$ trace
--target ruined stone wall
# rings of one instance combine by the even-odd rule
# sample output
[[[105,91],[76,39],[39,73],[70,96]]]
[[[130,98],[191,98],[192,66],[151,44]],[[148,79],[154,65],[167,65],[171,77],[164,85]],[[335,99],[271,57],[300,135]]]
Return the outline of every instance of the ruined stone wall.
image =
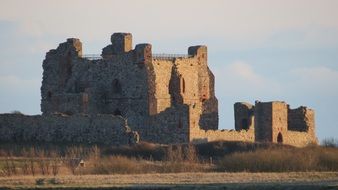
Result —
[[[256,102],[255,106],[245,103],[238,103],[234,104],[235,116],[235,130],[218,130],[218,101],[215,95],[215,78],[207,65],[207,46],[193,46],[188,48],[188,56],[168,57],[159,57],[152,54],[152,48],[150,44],[138,44],[133,50],[132,41],[132,35],[128,33],[114,33],[111,37],[111,43],[102,49],[101,59],[93,60],[82,57],[82,43],[77,39],[68,39],[66,43],[61,43],[57,49],[48,52],[43,63],[44,70],[41,91],[41,111],[48,117],[55,112],[64,113],[70,115],[82,113],[94,115],[99,114],[105,114],[120,115],[128,119],[128,123],[132,130],[138,131],[143,140],[159,143],[180,143],[192,141],[212,141],[217,140],[273,142],[304,144],[309,141],[315,142],[314,111],[302,107],[291,111],[285,102]],[[297,134],[301,135],[298,140],[293,138],[297,138]]]
[[[143,130],[139,131],[140,136],[142,136],[144,140],[157,143],[170,144],[185,143],[189,142],[189,129],[190,127],[189,122],[188,105],[177,105],[166,109],[158,114],[151,116],[146,126]]]
[[[67,83],[72,74],[73,60],[81,56],[82,54],[82,46],[81,42],[77,39],[67,39],[67,42],[60,44],[57,49],[49,51],[46,55],[46,57],[43,63],[43,80],[41,88],[41,111],[44,113],[49,113],[55,110],[59,109],[59,102],[63,102],[63,100],[59,100],[55,95],[62,94],[67,85]]]
[[[318,142],[315,133],[314,114],[313,110],[302,107],[293,110],[289,109],[289,105],[284,102],[276,101],[271,102],[256,102],[254,109],[255,125],[255,133],[256,141],[260,142],[264,141],[267,142],[280,143],[287,144],[295,146],[305,146],[309,144],[317,144]]]
[[[215,78],[213,74],[210,70],[211,69],[207,68],[208,72],[209,88],[208,90],[209,94],[209,98],[205,100],[205,97],[202,93],[202,109],[203,107],[201,118],[198,124],[202,127],[201,128],[206,130],[209,129],[215,130],[218,129],[218,123],[219,119],[218,114],[218,100],[215,95],[214,84],[215,86]]]
[[[254,106],[248,103],[242,102],[238,102],[234,104],[234,114],[235,126],[235,130],[240,131],[238,130],[243,130],[254,129]]]
[[[191,123],[190,125],[189,138],[190,142],[196,143],[200,143],[214,141],[240,141],[251,142],[255,142],[255,130],[253,127],[249,128],[246,130],[212,130],[214,129],[206,130],[202,129],[197,125],[196,127],[195,123]],[[194,112],[195,111],[190,111],[190,121],[193,122],[192,118],[198,117],[198,113]],[[189,106],[190,110],[194,109],[195,108]],[[198,110],[201,107],[197,107]],[[197,116],[195,115],[193,114],[197,114]]]
[[[132,50],[132,35],[129,33],[114,33],[111,37],[111,44],[102,49],[102,55],[104,58],[108,58],[109,56],[119,54],[128,52]]]
[[[80,115],[66,116],[58,114],[48,115],[40,116],[42,115],[29,116],[18,114],[0,114],[0,142],[41,143],[57,143],[64,144],[71,143],[94,144],[117,145],[123,145],[128,144],[131,140],[133,133],[130,128],[126,124],[125,119],[119,116],[105,115]]]
[[[305,107],[301,106],[301,107],[294,109],[288,109],[288,118],[289,120],[288,125],[288,129],[294,131],[301,131],[305,132],[310,131],[310,132],[314,130],[314,111]]]
[[[128,118],[131,127],[136,130],[143,127],[149,113],[148,104],[148,79],[147,54],[151,54],[151,47],[143,44],[136,46],[135,50],[130,49],[131,45],[130,34],[123,35],[118,33],[116,38],[116,34],[112,35],[112,44],[104,48],[102,54],[105,59],[95,60],[90,60],[83,58],[75,50],[82,49],[79,40],[73,39],[59,45],[57,49],[51,51],[47,54],[43,64],[44,70],[41,91],[42,98],[41,109],[44,114],[48,114],[57,112],[71,114],[81,113],[96,114],[100,113],[105,114],[121,115]],[[65,69],[63,65],[67,65],[66,74],[63,74]],[[62,79],[66,75],[66,80]]]
[[[189,47],[187,57],[174,57],[170,59],[152,58],[151,44],[139,44],[132,50],[132,36],[128,33],[114,33],[111,37],[111,43],[102,49],[102,59],[93,60],[82,57],[82,43],[77,39],[69,39],[64,43],[60,44],[57,49],[48,52],[43,63],[44,70],[41,91],[41,109],[44,115],[56,113],[65,113],[69,115],[81,113],[92,114],[107,114],[120,115],[128,119],[129,126],[134,130],[138,131],[142,137],[150,141],[159,142],[188,142],[188,128],[193,127],[207,129],[218,129],[218,103],[214,93],[214,77],[207,65],[207,48],[203,46],[197,46]]]
[[[199,78],[198,72],[199,70],[199,66],[197,62],[196,57],[194,57],[187,59],[179,59],[175,60],[175,64],[173,70],[173,77],[170,86],[170,91],[172,92],[174,99],[173,104],[186,104],[189,108],[189,120],[190,128],[201,128],[200,122],[203,108],[201,99],[200,98],[200,93],[198,84]]]
[[[214,90],[215,82],[215,78],[213,74],[210,70],[207,63],[207,46],[193,46],[188,48],[188,54],[193,56],[198,60],[196,60],[198,67],[198,80],[199,98],[202,103],[201,118],[200,116],[199,124],[200,128],[206,130],[212,129],[213,130],[218,130],[218,101],[215,95],[215,88]]]
[[[172,97],[170,93],[169,86],[170,88],[170,82],[173,77],[173,63],[171,60],[153,59],[152,62],[153,69],[153,73],[154,91],[154,109],[153,113],[155,114],[159,113],[172,106]]]
[[[311,134],[305,132],[293,131],[287,131],[283,137],[283,144],[286,144],[298,147],[302,147],[313,144],[318,144],[318,141],[316,137]]]
[[[315,129],[315,115],[314,110],[301,106],[301,107],[294,109],[288,109],[288,134],[286,140],[285,138],[285,143],[297,146],[304,146],[310,144],[318,144],[318,140],[316,136]]]
[[[154,105],[156,108],[157,113],[159,113],[167,108],[172,106],[185,104],[195,109],[190,109],[190,116],[190,126],[192,127],[196,125],[203,129],[218,129],[218,103],[214,93],[214,77],[207,65],[207,51],[205,46],[194,46],[189,48],[188,51],[190,57],[178,57],[171,59],[166,59],[154,58],[152,64],[154,71],[155,91],[154,89],[155,97],[155,101]]]
[[[194,132],[190,133],[190,141],[194,143],[198,143],[214,141],[240,141],[251,142],[255,142],[255,137],[253,128],[247,131],[248,130],[242,130],[238,131],[234,130],[210,130],[196,129],[198,130],[194,130]]]

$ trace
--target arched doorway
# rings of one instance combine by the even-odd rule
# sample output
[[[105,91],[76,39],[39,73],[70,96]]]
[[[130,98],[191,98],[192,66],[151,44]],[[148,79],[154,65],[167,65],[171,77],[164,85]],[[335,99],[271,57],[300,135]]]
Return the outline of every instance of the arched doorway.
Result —
[[[281,133],[279,131],[277,138],[277,142],[279,143],[283,143],[283,137]]]

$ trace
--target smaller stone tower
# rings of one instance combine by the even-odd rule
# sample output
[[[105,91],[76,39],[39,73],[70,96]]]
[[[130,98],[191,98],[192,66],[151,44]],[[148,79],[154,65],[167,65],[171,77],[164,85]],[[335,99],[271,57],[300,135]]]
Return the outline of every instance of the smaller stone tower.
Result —
[[[239,131],[241,130],[245,130],[254,129],[254,106],[248,103],[242,102],[238,102],[234,104],[235,123],[235,130]]]
[[[111,44],[102,49],[102,55],[100,55],[104,58],[109,58],[109,56],[110,56],[122,53],[126,53],[132,50],[133,50],[132,45],[132,34],[128,33],[113,33],[115,34],[111,35]]]
[[[287,130],[288,122],[288,108],[286,103],[277,101],[273,102],[260,102],[256,101],[255,108],[255,127],[256,125],[255,133],[255,137],[256,141],[261,142],[276,142],[283,143],[283,137]]]

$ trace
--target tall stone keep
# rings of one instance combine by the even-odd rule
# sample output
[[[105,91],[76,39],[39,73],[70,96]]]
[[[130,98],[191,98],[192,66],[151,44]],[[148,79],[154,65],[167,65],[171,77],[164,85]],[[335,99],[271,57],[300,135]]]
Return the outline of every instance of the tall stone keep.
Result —
[[[191,127],[207,130],[218,128],[218,103],[214,91],[214,77],[207,64],[207,46],[190,46],[186,55],[153,54],[151,44],[137,44],[133,50],[132,35],[128,33],[114,33],[111,37],[111,43],[103,48],[100,56],[88,57],[82,55],[82,45],[79,39],[72,38],[61,44],[55,49],[48,52],[43,63],[43,78],[41,90],[41,110],[44,115],[59,113],[64,113],[68,115],[81,114],[109,114],[122,116],[128,120],[129,127],[138,132],[141,139],[156,142],[160,139],[165,142],[184,142],[189,141],[189,132]]]

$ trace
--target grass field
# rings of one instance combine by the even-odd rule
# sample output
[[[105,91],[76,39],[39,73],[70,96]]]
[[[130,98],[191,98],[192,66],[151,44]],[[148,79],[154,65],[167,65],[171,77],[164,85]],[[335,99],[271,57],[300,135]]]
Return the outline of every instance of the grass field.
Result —
[[[160,145],[148,143],[143,143],[133,146],[109,147],[87,146],[40,146],[9,144],[0,146],[0,189],[110,189],[122,188],[127,189],[235,189],[334,189],[338,189],[338,148],[334,146],[319,146],[313,145],[302,148],[266,143],[222,142],[212,142],[198,145],[185,144],[173,145]]]
[[[0,177],[0,189],[32,189],[36,188],[41,189],[84,189],[89,188],[100,189],[104,188],[109,189],[119,188],[134,189],[182,189],[194,189],[198,188],[203,189],[275,189],[338,189],[338,172],[302,172],[280,173],[253,173],[241,172],[239,173],[187,173],[145,174],[131,174],[123,175],[119,174],[111,175],[79,175],[77,176],[71,175],[55,177],[49,176],[26,176]]]

